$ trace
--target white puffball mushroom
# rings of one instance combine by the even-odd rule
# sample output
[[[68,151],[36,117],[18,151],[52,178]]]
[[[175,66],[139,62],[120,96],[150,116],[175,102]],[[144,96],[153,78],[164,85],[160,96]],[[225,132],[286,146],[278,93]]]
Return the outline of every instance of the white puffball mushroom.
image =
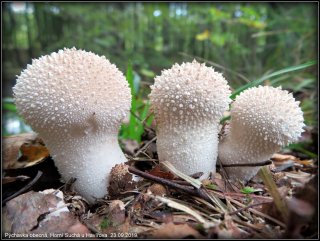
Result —
[[[162,71],[161,75],[155,78],[155,82],[151,89],[150,97],[152,108],[154,112],[157,126],[157,150],[160,161],[168,161],[174,165],[180,171],[188,175],[203,171],[204,175],[200,179],[207,178],[211,171],[215,174],[218,140],[219,122],[230,102],[229,96],[231,92],[227,82],[224,78],[221,73],[215,72],[213,68],[199,63],[194,60],[192,63],[175,64],[172,68]]]
[[[280,87],[276,88],[268,86],[260,86],[247,89],[238,96],[233,103],[231,109],[231,120],[229,125],[219,143],[219,158],[223,164],[258,163],[268,160],[272,155],[283,147],[293,142],[297,141],[303,131],[304,123],[303,112],[299,106],[299,102],[295,100],[292,94]],[[224,167],[230,179],[246,182],[256,175],[260,167],[252,167],[247,166],[243,167]]]
[[[17,82],[13,89],[15,101],[18,110],[25,120],[43,139],[63,179],[67,181],[72,177],[76,177],[75,189],[91,203],[97,198],[101,198],[106,195],[110,171],[113,166],[127,161],[118,143],[118,132],[121,122],[129,113],[131,102],[131,93],[124,75],[103,56],[81,50],[66,48],[34,60],[17,78]]]

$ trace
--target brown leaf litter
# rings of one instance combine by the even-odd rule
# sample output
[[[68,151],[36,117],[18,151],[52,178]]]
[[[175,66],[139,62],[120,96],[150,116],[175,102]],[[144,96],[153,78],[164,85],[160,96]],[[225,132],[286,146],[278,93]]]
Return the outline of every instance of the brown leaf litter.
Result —
[[[152,134],[145,136],[140,145],[134,142],[122,142],[129,161],[127,165],[118,165],[113,168],[110,180],[109,195],[90,206],[85,200],[72,189],[72,181],[57,189],[48,189],[42,192],[23,190],[26,192],[6,202],[2,214],[4,231],[10,234],[17,233],[44,235],[64,234],[64,237],[87,238],[136,238],[171,239],[194,238],[198,239],[227,238],[245,239],[250,238],[316,238],[318,234],[317,229],[317,180],[315,160],[301,160],[293,155],[274,154],[271,165],[266,166],[267,171],[264,176],[257,176],[245,185],[260,191],[247,194],[240,191],[245,187],[240,183],[231,182],[218,173],[209,179],[199,182],[195,177],[182,175],[169,164],[169,169],[158,163],[155,143],[156,137]],[[30,182],[31,175],[25,175],[24,171],[31,167],[36,168],[49,163],[50,159],[42,141],[32,133],[7,139],[4,151],[4,167],[11,168],[20,167],[20,173],[7,172],[3,179],[3,185]],[[287,218],[283,214],[283,208],[287,209]]]

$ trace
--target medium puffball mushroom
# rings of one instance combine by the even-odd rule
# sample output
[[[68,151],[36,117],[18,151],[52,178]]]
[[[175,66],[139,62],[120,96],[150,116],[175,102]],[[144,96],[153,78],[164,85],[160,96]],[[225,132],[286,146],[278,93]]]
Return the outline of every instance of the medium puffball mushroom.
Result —
[[[122,120],[128,115],[131,104],[131,93],[124,75],[103,56],[101,57],[93,53],[82,50],[70,49],[65,49],[36,59],[18,76],[16,84],[13,89],[15,101],[18,110],[28,124],[41,136],[49,150],[62,177],[66,181],[73,177],[77,178],[75,189],[89,201],[93,203],[94,197],[101,198],[105,195],[109,181],[109,172],[114,165],[127,161],[118,143],[118,131]]]
[[[232,104],[230,125],[225,129],[225,134],[221,139],[219,145],[219,158],[223,164],[258,163],[268,160],[274,153],[280,150],[280,148],[298,140],[303,131],[304,123],[303,113],[299,106],[299,102],[295,100],[292,94],[280,87],[276,88],[268,86],[261,86],[248,89],[241,93]],[[225,167],[229,177],[234,180],[247,181],[256,175],[260,167],[249,167]]]
[[[206,178],[211,172],[215,173],[215,169],[217,154],[219,120],[227,109],[230,101],[229,96],[231,92],[227,83],[223,76],[212,68],[194,61],[191,63],[184,63],[180,65],[176,64],[170,69],[162,71],[161,76],[156,76],[154,85],[151,88],[150,98],[157,125],[157,150],[160,161],[169,161],[179,170],[188,175],[203,171],[204,175],[200,178]]]

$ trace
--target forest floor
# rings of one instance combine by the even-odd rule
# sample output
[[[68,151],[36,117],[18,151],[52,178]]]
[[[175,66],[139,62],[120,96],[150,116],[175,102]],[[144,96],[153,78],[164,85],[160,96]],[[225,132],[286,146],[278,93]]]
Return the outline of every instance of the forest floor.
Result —
[[[60,182],[60,176],[43,142],[32,133],[23,134],[4,138],[3,153],[2,204],[3,238],[21,237],[66,238],[140,238],[173,238],[177,239],[186,238],[206,239],[219,238],[237,238],[241,239],[254,238],[268,239],[281,238],[301,238],[316,239],[318,235],[318,189],[317,160],[304,158],[298,153],[277,153],[263,166],[258,174],[246,185],[228,180],[222,166],[217,163],[217,172],[213,178],[200,181],[196,179],[199,173],[187,178],[179,178],[179,173],[169,164],[159,164],[156,151],[156,138],[153,130],[148,130],[140,144],[130,140],[120,140],[128,161],[127,165],[120,166],[125,169],[121,181],[110,181],[108,196],[103,199],[98,199],[92,206],[72,189],[73,179],[65,183]],[[139,181],[134,181],[132,173],[139,176]]]

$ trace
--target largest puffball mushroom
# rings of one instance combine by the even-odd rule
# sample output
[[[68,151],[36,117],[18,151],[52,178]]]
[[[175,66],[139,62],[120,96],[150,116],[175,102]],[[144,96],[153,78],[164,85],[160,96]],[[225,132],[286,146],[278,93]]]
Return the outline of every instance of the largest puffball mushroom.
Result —
[[[217,154],[219,121],[230,102],[229,96],[231,92],[227,83],[222,74],[215,72],[212,68],[194,61],[191,63],[184,63],[180,65],[176,64],[170,69],[162,71],[161,76],[156,76],[154,85],[151,88],[150,98],[156,121],[157,127],[157,150],[160,161],[169,161],[179,170],[188,175],[198,172],[204,172],[202,178],[206,178],[210,172],[215,172]]]
[[[280,87],[276,88],[267,86],[260,86],[248,89],[240,94],[232,105],[230,126],[226,129],[225,134],[219,143],[219,158],[223,164],[252,163],[259,163],[267,160],[282,147],[291,143],[297,141],[303,131],[304,123],[303,113],[299,106],[299,102],[295,100],[292,94]],[[229,177],[234,180],[237,179],[244,182],[250,180],[258,171],[260,167],[225,167]]]
[[[76,177],[75,189],[89,201],[93,202],[95,198],[101,198],[106,194],[110,171],[113,166],[127,161],[118,143],[118,130],[122,120],[128,115],[131,103],[131,93],[124,75],[103,56],[101,57],[93,53],[73,48],[59,51],[32,61],[17,79],[17,83],[13,89],[15,101],[18,110],[25,120],[43,139],[50,152],[61,175],[66,182],[72,177]]]

